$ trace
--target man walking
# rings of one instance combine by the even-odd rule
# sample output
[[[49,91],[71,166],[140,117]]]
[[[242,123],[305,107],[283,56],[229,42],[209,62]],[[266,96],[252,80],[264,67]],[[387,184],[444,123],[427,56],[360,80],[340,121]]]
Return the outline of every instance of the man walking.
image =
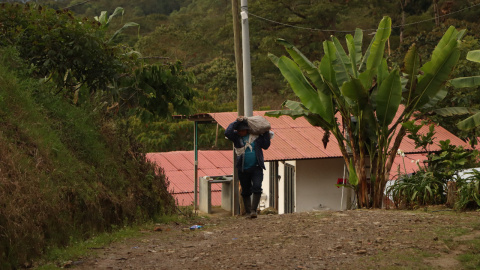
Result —
[[[235,165],[238,170],[238,175],[242,189],[241,195],[243,199],[246,215],[251,218],[257,218],[257,210],[262,192],[263,170],[265,170],[263,151],[262,149],[268,149],[270,145],[270,135],[268,131],[263,134],[258,135],[250,134],[250,129],[247,122],[247,119],[242,116],[228,126],[225,132],[226,137],[233,142],[237,156],[236,164]],[[250,198],[253,193],[253,199]]]

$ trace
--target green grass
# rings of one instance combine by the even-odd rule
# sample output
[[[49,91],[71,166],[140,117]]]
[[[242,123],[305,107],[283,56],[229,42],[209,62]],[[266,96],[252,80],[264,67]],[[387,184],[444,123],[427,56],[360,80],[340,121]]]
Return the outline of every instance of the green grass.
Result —
[[[103,233],[93,236],[86,240],[81,241],[75,240],[71,240],[71,243],[67,247],[63,248],[54,247],[47,250],[41,260],[38,261],[39,266],[35,269],[45,270],[52,269],[62,269],[62,267],[65,263],[79,261],[88,256],[95,256],[96,253],[103,248],[113,243],[120,242],[130,239],[144,236],[152,231],[152,229],[159,225],[178,224],[190,225],[191,223],[196,221],[199,217],[191,213],[193,213],[189,207],[183,207],[182,211],[187,215],[163,215],[157,218],[154,223],[150,222],[144,224],[131,226],[126,226],[119,228],[114,227],[111,233]]]
[[[468,250],[467,252],[458,256],[457,259],[461,262],[464,269],[480,269],[480,238],[476,237],[478,238],[472,240],[464,241],[463,244],[467,246],[466,250]]]
[[[44,264],[37,269],[60,269],[66,262],[79,260],[84,257],[94,255],[98,249],[106,246],[112,243],[122,241],[129,238],[138,237],[142,235],[141,228],[143,227],[125,227],[110,233],[103,233],[93,237],[85,241],[75,241],[65,248],[52,248],[47,251],[42,264]]]

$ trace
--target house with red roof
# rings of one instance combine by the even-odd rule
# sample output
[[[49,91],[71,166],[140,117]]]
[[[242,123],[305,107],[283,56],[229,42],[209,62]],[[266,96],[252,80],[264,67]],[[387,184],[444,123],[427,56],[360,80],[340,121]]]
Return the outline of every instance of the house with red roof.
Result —
[[[339,188],[335,185],[347,176],[348,172],[344,165],[343,157],[338,147],[338,143],[332,135],[328,144],[325,148],[322,141],[324,131],[319,127],[313,126],[303,118],[292,119],[288,116],[280,116],[279,118],[265,117],[270,123],[274,136],[269,149],[264,151],[264,156],[266,163],[266,169],[264,173],[262,207],[274,207],[280,213],[287,213],[327,209],[337,210],[350,208],[354,199],[353,192],[345,188]],[[194,151],[163,153],[149,153],[146,157],[163,167],[170,182],[171,192],[181,205],[191,205],[193,201],[194,179]],[[198,166],[198,177],[207,176],[229,175],[233,174],[233,151],[199,151]],[[417,160],[423,161],[425,157],[422,149],[416,149],[413,141],[405,136],[402,142],[400,148],[406,156],[398,156],[393,165],[390,179],[396,179],[399,173],[411,173],[418,169]],[[192,121],[204,121],[216,123],[225,128],[238,117],[236,112],[223,112],[219,113],[196,114],[188,118]],[[431,147],[430,151],[439,151],[438,141],[449,139],[452,144],[468,147],[468,144],[438,125],[436,129],[435,142]],[[220,186],[212,186],[212,205],[220,205]],[[255,111],[254,115],[264,116],[265,111]],[[428,131],[428,127],[422,127],[420,133]]]

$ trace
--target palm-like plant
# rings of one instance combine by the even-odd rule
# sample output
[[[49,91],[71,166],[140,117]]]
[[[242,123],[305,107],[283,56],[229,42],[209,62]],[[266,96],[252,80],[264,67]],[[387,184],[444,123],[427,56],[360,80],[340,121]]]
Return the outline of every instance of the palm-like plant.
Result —
[[[464,209],[472,206],[477,208],[480,207],[480,171],[476,170],[473,170],[470,177],[464,179],[458,178],[457,183],[457,198],[458,198],[456,202],[455,207],[459,209]]]
[[[390,194],[394,203],[398,207],[403,206],[407,208],[413,208],[424,205],[440,203],[444,201],[444,194],[445,186],[443,182],[435,177],[431,171],[420,170],[415,175],[403,175],[391,186],[386,190],[388,195]]]
[[[405,57],[403,69],[389,68],[384,57],[385,45],[391,33],[391,19],[385,16],[379,25],[375,36],[364,54],[362,50],[363,31],[356,29],[354,36],[346,35],[347,53],[337,38],[323,42],[324,55],[317,67],[296,48],[285,40],[277,40],[284,46],[291,57],[269,55],[273,62],[279,69],[301,102],[287,101],[283,104],[291,110],[269,111],[268,116],[288,115],[294,118],[303,116],[313,125],[321,127],[332,134],[337,140],[345,162],[349,170],[349,177],[358,180],[357,197],[359,207],[382,207],[383,198],[386,182],[399,146],[406,133],[403,123],[409,120],[414,112],[421,108],[429,108],[445,97],[447,91],[443,87],[459,58],[458,41],[463,35],[465,31],[458,31],[453,27],[449,28],[434,50],[430,61],[421,66],[414,43]],[[371,182],[367,181],[366,167],[370,167]],[[400,103],[404,105],[398,115]]]

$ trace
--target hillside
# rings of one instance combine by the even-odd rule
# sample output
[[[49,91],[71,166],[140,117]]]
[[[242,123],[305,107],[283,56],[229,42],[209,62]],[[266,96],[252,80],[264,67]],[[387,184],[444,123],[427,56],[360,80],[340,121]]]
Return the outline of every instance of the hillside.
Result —
[[[454,76],[468,76],[477,75],[477,67],[465,60],[466,51],[479,49],[480,25],[478,13],[480,9],[478,0],[449,1],[445,0],[400,1],[392,0],[347,1],[343,0],[327,1],[310,1],[290,0],[279,3],[252,0],[248,2],[249,6],[250,43],[252,66],[253,108],[259,110],[280,109],[284,100],[297,99],[279,71],[268,57],[269,53],[279,56],[288,54],[276,41],[279,37],[293,44],[314,63],[319,63],[324,55],[323,41],[328,40],[333,35],[343,42],[345,35],[350,34],[357,28],[364,29],[363,48],[367,47],[382,16],[392,17],[392,33],[386,49],[387,59],[392,66],[402,67],[405,54],[412,44],[416,44],[423,63],[430,59],[430,53],[448,27],[452,25],[459,29],[467,29],[462,49],[461,63],[454,72]],[[176,1],[181,6],[168,14],[151,13],[144,16],[135,16],[135,7],[125,6],[125,21],[134,21],[140,23],[140,33],[132,29],[122,36],[122,40],[135,47],[148,62],[162,63],[179,60],[196,76],[196,83],[191,86],[198,90],[203,99],[223,106],[208,106],[196,105],[193,111],[197,113],[236,110],[236,76],[234,60],[233,27],[231,1],[219,1],[199,0],[197,1]],[[448,86],[449,93],[444,102],[437,106],[467,107],[478,108],[480,101],[478,89],[455,90]],[[71,9],[80,16],[93,16],[103,10],[113,12],[114,7],[103,0],[84,4]],[[171,144],[157,140],[147,134],[155,132],[146,129],[140,136],[150,151],[170,151],[175,149]],[[460,118],[432,118],[462,139],[466,139],[471,135],[456,129],[455,124]],[[210,150],[213,146],[213,141],[205,138],[200,140],[200,148]],[[190,139],[174,145],[179,149],[192,149],[193,145]],[[169,125],[171,130],[186,130],[178,125],[161,121],[155,125]],[[121,26],[118,21],[112,30]],[[214,134],[213,130],[207,130],[208,135]],[[96,13],[86,13],[93,8]],[[150,1],[141,1],[145,4]]]
[[[121,122],[113,118],[105,117],[99,104],[74,106],[60,95],[56,95],[49,90],[55,88],[51,83],[43,84],[30,77],[32,72],[19,57],[15,49],[3,48],[0,52],[0,203],[0,269],[16,268],[20,265],[29,265],[36,258],[52,248],[65,246],[74,241],[85,239],[99,232],[108,231],[115,227],[157,218],[175,211],[173,199],[166,191],[168,184],[162,174],[156,175],[152,164],[147,163],[139,145],[129,136]]]

